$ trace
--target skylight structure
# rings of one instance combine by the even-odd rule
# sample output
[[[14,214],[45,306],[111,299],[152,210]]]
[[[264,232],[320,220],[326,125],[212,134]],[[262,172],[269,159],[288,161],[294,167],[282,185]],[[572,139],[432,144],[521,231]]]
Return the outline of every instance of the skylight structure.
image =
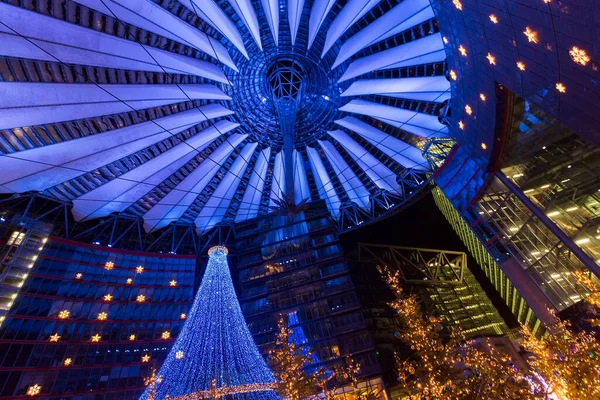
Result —
[[[34,11],[0,2],[0,55],[5,61],[0,91],[0,193],[11,194],[35,192],[70,204],[76,221],[99,219],[115,213],[142,218],[147,233],[175,224],[193,224],[199,234],[219,224],[237,222],[267,213],[282,197],[295,202],[325,200],[334,218],[346,207],[369,211],[375,198],[383,193],[402,200],[411,195],[402,183],[403,178],[432,172],[423,152],[431,142],[449,136],[445,119],[450,107],[450,83],[446,76],[444,45],[428,0],[313,0],[155,0],[69,0],[64,8],[40,8]]]

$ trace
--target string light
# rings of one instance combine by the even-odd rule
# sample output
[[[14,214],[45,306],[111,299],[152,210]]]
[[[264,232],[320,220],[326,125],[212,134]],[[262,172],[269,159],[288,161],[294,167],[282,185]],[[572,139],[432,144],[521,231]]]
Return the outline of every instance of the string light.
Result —
[[[112,300],[113,297],[110,293],[103,296],[103,301],[104,301],[108,302]]]
[[[100,336],[97,332],[95,335],[91,337],[91,342],[99,342],[101,338],[101,334]]]
[[[106,312],[102,312],[98,314],[97,319],[100,320],[106,320],[108,315]]]
[[[114,262],[108,261],[107,263],[106,261],[104,268],[107,270],[112,270],[114,267]]]
[[[61,336],[57,334],[59,333],[55,333],[55,334],[50,336],[49,341],[52,342],[58,342],[61,337]]]
[[[63,310],[58,313],[58,318],[61,319],[67,319],[70,315],[70,311],[66,310]]]
[[[142,266],[137,266],[136,268],[136,272],[140,274],[142,274],[144,271],[144,267]]]
[[[527,38],[529,42],[538,43],[538,41],[537,32],[533,31],[528,27],[525,28],[527,29],[523,32]]]
[[[574,46],[570,49],[569,54],[571,58],[574,62],[584,66],[590,61],[590,59],[585,50],[579,48],[575,46]]]
[[[41,391],[41,386],[37,384],[32,385],[34,386],[29,386],[26,393],[29,396],[33,396],[38,395]]]
[[[275,379],[259,352],[247,327],[236,296],[227,261],[227,249],[221,246],[209,249],[209,258],[204,276],[186,320],[158,374],[164,380],[155,386],[155,394],[148,387],[140,400],[162,399],[169,395],[172,400],[179,397],[187,399],[206,398],[206,393],[247,393],[260,390],[262,399],[269,400],[278,398],[273,390]],[[185,354],[184,358],[178,358],[178,352]]]

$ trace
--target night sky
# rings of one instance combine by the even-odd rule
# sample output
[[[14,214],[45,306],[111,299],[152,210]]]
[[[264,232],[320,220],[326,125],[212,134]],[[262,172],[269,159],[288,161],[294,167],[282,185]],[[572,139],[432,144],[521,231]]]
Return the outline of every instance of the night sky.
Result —
[[[516,327],[517,323],[511,312],[484,274],[445,218],[437,207],[431,194],[429,194],[399,213],[393,216],[344,234],[340,236],[343,247],[346,251],[350,251],[355,244],[359,242],[445,250],[462,251],[467,253],[469,267],[494,304],[506,321],[510,328]]]

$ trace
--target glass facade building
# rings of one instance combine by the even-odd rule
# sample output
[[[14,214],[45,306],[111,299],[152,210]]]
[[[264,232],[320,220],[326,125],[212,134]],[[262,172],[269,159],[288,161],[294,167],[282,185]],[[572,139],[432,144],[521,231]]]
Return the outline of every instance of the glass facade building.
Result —
[[[150,374],[150,367],[160,365],[181,328],[193,298],[197,264],[196,257],[139,253],[83,244],[46,236],[41,238],[44,244],[37,257],[28,268],[28,274],[14,299],[0,327],[0,399],[21,398],[37,384],[40,388],[36,398],[119,399],[133,399],[139,397],[144,387],[144,378]]]

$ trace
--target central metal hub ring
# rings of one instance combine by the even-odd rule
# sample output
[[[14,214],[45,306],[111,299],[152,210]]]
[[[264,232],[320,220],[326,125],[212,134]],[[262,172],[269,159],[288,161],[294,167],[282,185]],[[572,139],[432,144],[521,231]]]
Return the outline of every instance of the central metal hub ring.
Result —
[[[283,58],[284,59],[279,59],[270,65],[267,71],[267,77],[274,99],[287,99],[300,100],[303,94],[303,84],[306,77],[306,72],[302,65],[293,59]]]

